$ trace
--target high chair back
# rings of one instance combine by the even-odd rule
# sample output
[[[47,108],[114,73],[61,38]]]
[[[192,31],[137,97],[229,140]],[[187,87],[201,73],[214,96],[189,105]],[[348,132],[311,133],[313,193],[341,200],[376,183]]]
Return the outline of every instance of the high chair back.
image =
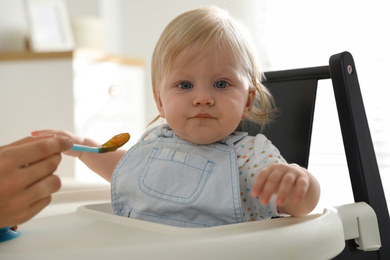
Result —
[[[276,118],[263,132],[275,145],[288,162],[298,164],[304,167],[308,166],[309,155],[317,86],[319,80],[331,79],[334,91],[345,151],[355,202],[363,201],[370,205],[375,211],[379,225],[382,246],[379,251],[373,251],[367,252],[358,250],[354,240],[348,240],[343,252],[334,259],[390,259],[390,219],[369,129],[359,85],[356,69],[352,55],[347,52],[330,56],[329,66],[316,67],[281,71],[265,72],[266,79],[264,83],[270,90],[275,99],[275,103],[278,108],[278,114]],[[259,127],[246,121],[242,127],[253,136],[260,131]]]

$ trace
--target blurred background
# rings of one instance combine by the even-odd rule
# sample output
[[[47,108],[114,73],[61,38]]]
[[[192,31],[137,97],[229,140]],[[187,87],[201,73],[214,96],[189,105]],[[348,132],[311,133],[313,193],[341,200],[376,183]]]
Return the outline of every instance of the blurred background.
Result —
[[[327,65],[330,56],[343,51],[350,51],[354,57],[372,137],[387,199],[390,195],[390,119],[388,115],[390,108],[390,84],[387,78],[390,68],[390,39],[388,35],[390,21],[385,0],[362,1],[358,0],[229,0],[65,0],[0,0],[0,85],[1,111],[0,145],[4,145],[30,134],[32,130],[47,128],[59,128],[104,141],[123,130],[132,134],[131,145],[137,140],[150,122],[157,114],[153,101],[150,79],[150,60],[155,44],[166,25],[180,13],[205,5],[215,5],[227,9],[231,15],[243,23],[251,32],[258,49],[258,54],[264,71]],[[353,202],[335,104],[330,82],[321,82],[319,86],[309,170],[315,174],[322,184],[322,197],[318,208],[319,212],[326,206]],[[64,158],[58,173],[65,178],[75,178],[80,181],[97,182],[102,180],[70,158]],[[48,35],[39,34],[39,28],[49,31]],[[38,27],[32,36],[32,23]],[[54,35],[53,31],[61,31],[61,36]],[[71,35],[66,34],[67,28],[71,30]],[[55,43],[46,45],[51,40]]]

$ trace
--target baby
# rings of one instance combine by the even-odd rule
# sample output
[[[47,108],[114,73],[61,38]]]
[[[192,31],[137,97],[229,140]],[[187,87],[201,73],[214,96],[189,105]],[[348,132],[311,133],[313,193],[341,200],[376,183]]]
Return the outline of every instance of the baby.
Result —
[[[270,93],[260,82],[262,76],[251,38],[242,26],[225,11],[215,7],[204,7],[184,13],[172,21],[163,32],[156,46],[152,59],[152,81],[154,98],[159,114],[155,121],[161,116],[167,123],[147,130],[138,143],[126,152],[122,150],[105,154],[94,154],[69,151],[64,153],[77,157],[95,172],[111,182],[113,210],[117,215],[183,227],[206,227],[266,219],[283,214],[303,216],[311,212],[318,203],[320,190],[317,180],[305,169],[297,165],[287,164],[279,152],[264,135],[250,136],[245,132],[238,132],[241,120],[252,120],[263,126],[267,124],[273,111],[273,102]],[[35,135],[55,134],[68,136],[76,143],[92,146],[100,145],[92,140],[82,138],[64,131],[44,130],[31,133]]]

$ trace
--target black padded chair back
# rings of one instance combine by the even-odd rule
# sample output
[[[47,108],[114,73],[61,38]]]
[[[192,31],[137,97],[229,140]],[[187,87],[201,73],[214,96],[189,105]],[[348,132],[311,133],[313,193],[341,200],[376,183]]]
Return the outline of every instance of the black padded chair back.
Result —
[[[285,159],[291,163],[296,163],[304,167],[308,166],[309,155],[314,111],[318,79],[330,79],[330,75],[328,66],[323,67],[269,72],[265,73],[266,80],[262,83],[272,92],[277,108],[276,117],[262,132],[278,148]],[[250,122],[245,122],[243,128],[248,130],[251,135],[261,132],[260,127]]]

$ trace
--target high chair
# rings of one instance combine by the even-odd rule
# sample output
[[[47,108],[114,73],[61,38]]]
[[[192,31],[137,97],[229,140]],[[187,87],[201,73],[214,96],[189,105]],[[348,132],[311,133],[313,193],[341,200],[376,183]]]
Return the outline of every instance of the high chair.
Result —
[[[331,56],[329,66],[270,72],[266,73],[265,85],[271,90],[280,112],[275,121],[264,133],[279,149],[288,162],[296,163],[304,167],[308,166],[309,153],[317,86],[319,80],[331,79],[333,84],[355,203],[325,209],[322,214],[313,214],[301,218],[285,217],[264,221],[260,221],[207,228],[180,228],[133,219],[113,215],[109,201],[91,205],[88,199],[79,197],[86,192],[76,191],[72,194],[57,194],[57,202],[48,207],[65,207],[70,200],[78,198],[79,208],[74,207],[67,213],[34,218],[20,227],[22,235],[17,238],[0,244],[0,259],[129,259],[237,259],[242,258],[282,260],[287,259],[311,260],[316,259],[390,259],[390,219],[363,104],[355,66],[351,54],[345,52]],[[258,133],[261,129],[245,121],[242,127],[252,134]]]
[[[386,202],[372,142],[353,57],[350,53],[344,52],[330,57],[329,66],[316,67],[283,71],[269,72],[265,74],[267,79],[265,85],[270,89],[281,112],[274,124],[263,132],[280,151],[284,158],[289,162],[294,162],[304,167],[308,168],[308,163],[317,85],[319,80],[331,79],[333,87],[348,166],[355,202],[364,202],[372,208],[377,216],[382,246],[378,251],[368,253],[358,250],[354,240],[347,240],[345,249],[336,259],[390,259],[390,225],[389,214]],[[251,134],[259,130],[252,126]],[[357,224],[361,225],[358,217]]]

